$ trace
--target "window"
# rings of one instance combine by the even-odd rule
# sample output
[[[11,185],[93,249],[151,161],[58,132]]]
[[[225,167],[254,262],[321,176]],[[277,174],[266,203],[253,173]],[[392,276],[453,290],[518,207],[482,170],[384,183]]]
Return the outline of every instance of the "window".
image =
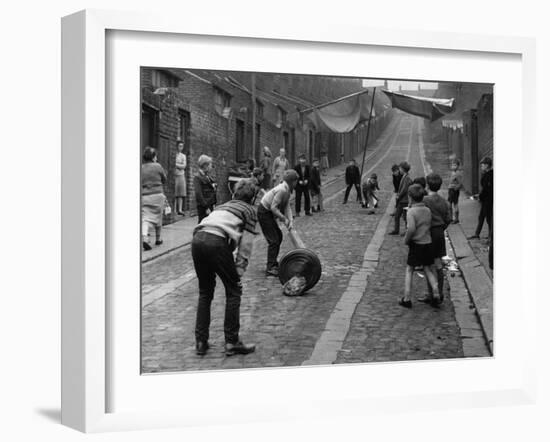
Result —
[[[287,154],[287,157],[289,157],[289,133],[286,131],[284,131],[283,134],[283,147],[285,150]]]
[[[287,122],[287,113],[282,107],[278,107],[278,119],[277,126],[280,127]]]
[[[264,114],[264,106],[262,102],[258,100],[256,100],[256,116],[262,118],[263,118]]]
[[[245,130],[244,121],[236,119],[236,162],[243,162],[246,160],[245,143]]]
[[[231,95],[225,91],[219,88],[215,87],[214,104],[216,112],[220,115],[224,116],[224,110],[230,107]]]
[[[153,70],[152,73],[151,80],[152,86],[156,88],[165,87],[178,87],[179,83],[179,78],[173,75],[168,72],[160,70]]]

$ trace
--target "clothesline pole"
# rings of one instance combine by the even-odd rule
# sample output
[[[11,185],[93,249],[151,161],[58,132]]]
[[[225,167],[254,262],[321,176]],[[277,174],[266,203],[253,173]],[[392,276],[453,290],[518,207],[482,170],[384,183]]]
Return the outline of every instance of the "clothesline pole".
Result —
[[[334,100],[304,109],[298,111],[300,114],[316,109],[328,106],[329,105],[345,100],[349,98],[367,93],[368,93],[368,88],[367,90],[354,93],[344,96]]]
[[[372,119],[372,115],[374,108],[374,100],[376,91],[376,87],[373,88],[373,93],[371,103],[371,107],[369,117],[367,130],[367,134],[365,139],[363,156],[361,168],[361,173],[360,175],[362,180],[362,178],[366,153],[371,124]]]

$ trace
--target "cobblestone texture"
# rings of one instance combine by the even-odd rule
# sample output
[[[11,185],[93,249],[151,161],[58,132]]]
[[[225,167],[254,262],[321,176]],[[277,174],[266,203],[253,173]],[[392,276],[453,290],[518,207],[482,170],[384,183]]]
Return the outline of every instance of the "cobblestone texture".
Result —
[[[218,283],[212,305],[211,348],[205,357],[196,356],[194,350],[194,326],[198,292],[196,279],[187,282],[144,306],[142,310],[142,371],[146,373],[166,371],[288,366],[300,365],[309,359],[320,337],[327,328],[345,324],[332,315],[344,291],[361,285],[359,278],[366,278],[362,268],[367,248],[393,194],[390,165],[407,158],[409,151],[413,177],[423,174],[418,145],[419,128],[417,118],[399,115],[388,128],[380,143],[380,149],[373,153],[364,170],[378,173],[380,184],[380,206],[372,216],[350,197],[348,204],[342,205],[344,182],[336,184],[325,190],[326,209],[323,213],[296,219],[296,226],[305,244],[319,255],[323,268],[321,280],[309,293],[300,297],[284,297],[278,279],[265,277],[266,244],[263,238],[257,239],[250,266],[243,279],[244,291],[241,307],[241,336],[244,341],[257,343],[257,352],[244,356],[225,357],[223,353],[223,313],[225,302],[222,284]],[[366,288],[347,324],[349,331],[344,341],[335,346],[338,363],[462,357],[463,353],[461,335],[447,287],[446,300],[440,310],[416,302],[410,311],[399,306],[397,302],[403,292],[406,251],[402,237],[385,236],[374,259],[379,259],[376,269],[368,277]],[[193,270],[189,248],[184,248],[146,264],[142,273],[144,295]],[[426,290],[425,279],[415,274],[413,292],[421,296]],[[280,257],[292,247],[289,240],[285,238]]]

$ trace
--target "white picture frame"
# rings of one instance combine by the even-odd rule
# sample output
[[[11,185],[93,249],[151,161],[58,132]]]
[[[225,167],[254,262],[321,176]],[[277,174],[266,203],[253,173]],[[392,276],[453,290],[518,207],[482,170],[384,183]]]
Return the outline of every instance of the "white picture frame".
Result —
[[[396,31],[341,26],[297,28],[283,23],[272,24],[261,22],[220,23],[211,21],[204,15],[184,24],[175,16],[95,10],[87,10],[62,18],[62,343],[62,424],[86,432],[208,424],[209,419],[202,415],[200,406],[194,414],[184,407],[179,411],[156,410],[128,412],[107,412],[109,391],[112,387],[107,376],[111,357],[107,334],[111,318],[107,295],[109,258],[106,245],[111,240],[107,226],[109,200],[106,146],[107,93],[106,70],[106,36],[109,31],[135,31],[168,34],[198,35],[279,41],[312,42],[343,45],[366,45],[381,48],[417,49],[515,55],[521,57],[521,150],[526,166],[534,157],[534,107],[536,83],[535,74],[535,44],[533,39],[400,30]],[[276,406],[247,415],[248,420],[283,419],[302,413],[310,417],[412,409],[449,408],[506,404],[533,403],[535,395],[535,351],[534,346],[535,312],[526,308],[525,298],[521,303],[521,336],[526,350],[520,355],[523,371],[502,388],[450,394],[433,391],[425,394],[369,397],[365,395],[307,399],[312,408],[307,412],[289,404],[286,410]],[[526,211],[523,216],[533,216],[536,198],[534,193],[522,196]],[[520,280],[522,293],[536,293],[533,280]],[[522,257],[534,256],[532,245],[526,242],[519,248]],[[363,367],[339,368],[352,376],[358,376]],[[285,377],[294,376],[292,370],[282,370]],[[248,409],[254,411],[254,404],[248,404]],[[244,372],[234,374],[242,378]]]

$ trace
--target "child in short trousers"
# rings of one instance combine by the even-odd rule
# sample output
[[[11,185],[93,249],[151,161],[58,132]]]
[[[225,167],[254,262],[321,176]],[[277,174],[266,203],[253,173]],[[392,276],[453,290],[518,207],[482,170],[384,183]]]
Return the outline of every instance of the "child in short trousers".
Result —
[[[405,286],[404,295],[398,304],[406,308],[412,308],[411,295],[412,276],[415,267],[422,266],[425,274],[433,290],[433,297],[432,306],[438,306],[440,299],[436,278],[432,270],[432,266],[434,262],[430,232],[432,217],[430,209],[423,203],[424,192],[420,184],[413,184],[408,189],[408,195],[411,202],[411,206],[407,212],[407,230],[405,236],[405,244],[409,246],[409,251],[407,259],[407,265],[405,277]]]
[[[448,201],[451,205],[452,217],[452,223],[455,224],[459,222],[459,209],[458,205],[460,192],[463,186],[462,170],[459,170],[460,166],[460,161],[455,158],[451,164],[451,173],[450,182],[448,188]]]
[[[441,300],[443,300],[443,287],[444,281],[443,266],[441,258],[446,256],[445,231],[451,221],[451,210],[450,205],[443,197],[438,194],[439,189],[441,188],[442,182],[440,175],[432,173],[427,176],[428,194],[423,200],[426,206],[430,209],[432,217],[430,232],[431,236],[435,270],[437,279],[438,288]],[[432,302],[433,292],[430,284],[428,282],[428,295],[419,301],[426,302]]]

